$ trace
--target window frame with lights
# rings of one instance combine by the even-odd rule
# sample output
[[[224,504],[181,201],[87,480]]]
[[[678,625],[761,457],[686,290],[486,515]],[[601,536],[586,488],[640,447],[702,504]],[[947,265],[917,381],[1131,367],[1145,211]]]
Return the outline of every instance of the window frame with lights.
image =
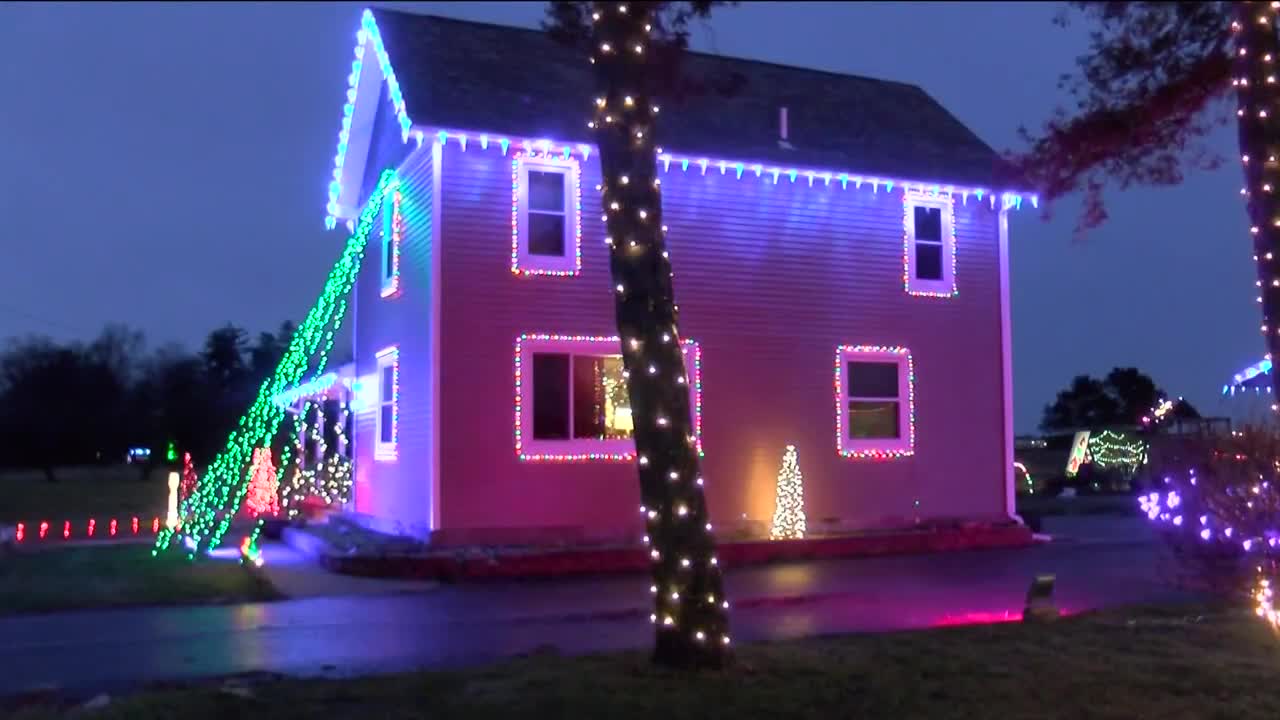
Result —
[[[380,297],[385,299],[397,296],[401,290],[400,275],[401,247],[404,228],[401,208],[403,197],[398,187],[390,187],[385,192],[381,211],[381,220],[379,264]]]
[[[394,461],[398,458],[399,412],[399,346],[391,346],[378,352],[375,357],[376,363],[376,393],[374,429],[374,458],[379,461]],[[390,440],[384,440],[384,429],[387,425],[383,414],[390,408]],[[389,370],[391,374],[391,382],[390,393],[386,385],[386,374]]]
[[[912,355],[908,349],[899,347],[846,346],[839,346],[836,355],[835,382],[837,451],[842,457],[885,459],[910,456],[914,454],[915,434],[914,401],[914,369]],[[896,437],[854,437],[851,405],[856,402],[871,403],[895,402],[898,408]],[[857,363],[892,364],[896,366],[897,394],[893,395],[852,395],[850,364]]]
[[[581,166],[575,158],[562,158],[544,154],[521,154],[513,160],[516,166],[513,175],[514,234],[511,261],[512,274],[525,276],[542,275],[575,276],[581,273],[581,221],[580,198]],[[534,253],[530,247],[530,214],[563,215],[561,255]],[[562,213],[531,207],[529,176],[531,170],[535,172],[557,174],[562,177]]]
[[[519,460],[537,462],[624,462],[636,458],[634,435],[622,438],[575,437],[574,357],[621,357],[620,342],[616,337],[526,335],[516,340],[515,350],[516,372],[515,403],[515,451]],[[568,355],[565,407],[567,438],[536,438],[536,401],[534,355]],[[689,379],[687,383],[697,449],[701,453],[702,432],[700,346],[694,341],[684,340],[682,350]]]
[[[904,210],[904,288],[909,295],[931,297],[952,297],[958,294],[956,274],[956,247],[954,198],[941,195],[931,195],[915,191],[906,191],[903,198]],[[917,231],[916,210],[921,208],[939,210],[939,240],[919,239]],[[919,254],[920,243],[938,247],[941,276],[937,278],[922,278],[918,275],[920,267]]]

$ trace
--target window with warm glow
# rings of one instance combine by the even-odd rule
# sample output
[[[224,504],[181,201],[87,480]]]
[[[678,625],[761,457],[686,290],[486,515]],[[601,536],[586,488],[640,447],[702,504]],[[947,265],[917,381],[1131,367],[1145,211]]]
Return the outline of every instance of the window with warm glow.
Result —
[[[901,391],[899,380],[899,364],[895,362],[863,361],[851,361],[846,364],[846,373],[848,389],[848,434],[851,439],[895,439],[900,437]]]
[[[398,433],[398,349],[391,347],[377,354],[377,380],[378,386],[375,437],[375,457],[382,459],[394,459],[397,453]]]
[[[634,455],[633,420],[622,359],[616,338],[543,336],[525,337],[517,343],[517,450],[525,460],[623,459]],[[700,430],[699,372],[696,345],[686,342],[684,351],[691,409],[694,413],[696,430]]]
[[[955,246],[953,201],[947,197],[911,193],[905,198],[904,219],[905,230],[904,269],[906,289],[910,294],[948,297],[955,294]]]
[[[620,355],[598,355],[534,352],[532,357],[534,408],[533,438],[539,440],[592,439],[623,439],[632,437],[631,413]]]
[[[576,160],[565,160],[553,157],[538,157],[522,156],[517,158],[514,185],[515,221],[512,272],[526,275],[574,275],[580,268],[580,214],[578,164]]]
[[[910,353],[903,348],[859,347],[844,346],[838,351],[836,371],[838,444],[841,454],[852,456],[877,456],[890,457],[912,453],[914,439],[912,369]]]

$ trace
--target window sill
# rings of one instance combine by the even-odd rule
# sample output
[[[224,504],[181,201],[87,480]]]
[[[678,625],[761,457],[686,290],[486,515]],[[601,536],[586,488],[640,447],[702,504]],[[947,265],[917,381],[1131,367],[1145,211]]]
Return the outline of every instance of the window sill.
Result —
[[[636,456],[634,440],[630,439],[618,440],[527,440],[516,450],[520,460],[526,462],[628,462],[634,460]]]

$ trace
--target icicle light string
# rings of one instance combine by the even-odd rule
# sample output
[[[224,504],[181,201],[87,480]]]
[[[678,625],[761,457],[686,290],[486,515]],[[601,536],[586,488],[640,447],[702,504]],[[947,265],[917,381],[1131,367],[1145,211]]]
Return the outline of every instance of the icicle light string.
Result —
[[[339,203],[347,177],[345,167],[358,95],[362,91],[373,92],[359,83],[370,49],[388,89],[388,100],[401,131],[401,140],[407,143],[412,138],[420,148],[428,136],[435,134],[445,146],[451,138],[464,151],[471,147],[499,150],[505,155],[513,145],[530,152],[561,155],[566,159],[577,156],[586,162],[594,150],[587,144],[528,138],[514,138],[495,133],[471,132],[414,125],[408,115],[402,89],[392,67],[373,13],[366,9],[362,16],[348,82],[327,202],[326,227],[333,229],[343,211]],[[852,184],[856,190],[865,186],[873,192],[912,188],[933,195],[960,196],[966,206],[970,197],[995,207],[1020,209],[1025,199],[1038,208],[1038,194],[997,191],[981,187],[813,168],[784,167],[760,162],[716,158],[694,154],[674,154],[655,150],[665,173],[674,165],[684,172],[694,171],[703,176],[712,173],[741,179],[745,176],[774,183],[785,177],[788,183],[804,182],[808,187],[829,187],[834,181],[844,190]],[[637,43],[643,52],[635,53],[636,42],[626,46],[604,43],[592,51],[603,55],[618,52],[642,59],[645,39]],[[656,104],[650,104],[650,114],[655,117],[661,108]],[[626,94],[615,107],[626,109]],[[632,106],[638,106],[637,96],[632,95]]]

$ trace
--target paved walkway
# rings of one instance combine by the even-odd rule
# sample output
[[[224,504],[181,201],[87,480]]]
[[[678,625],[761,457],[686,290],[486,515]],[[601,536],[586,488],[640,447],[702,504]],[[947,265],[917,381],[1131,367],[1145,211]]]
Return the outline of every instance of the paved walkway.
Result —
[[[1056,542],[1090,544],[1133,543],[1154,543],[1159,541],[1156,524],[1150,521],[1146,517],[1134,514],[1130,516],[1112,515],[1075,515],[1049,516],[1042,519],[1042,531],[1052,536]]]
[[[393,580],[357,577],[330,573],[305,556],[289,546],[277,541],[265,541],[261,547],[264,559],[262,571],[275,588],[290,599],[335,596],[356,596],[426,592],[438,587],[436,582],[419,580]]]
[[[651,640],[645,576],[443,586],[426,593],[315,598],[233,606],[95,611],[0,619],[0,653],[7,670],[0,674],[0,696],[49,686],[82,692],[121,690],[157,680],[206,677],[253,671],[271,671],[306,675],[362,673],[483,662],[548,647],[571,653],[646,646]],[[1160,583],[1157,568],[1160,545],[1137,542],[1094,544],[1066,542],[1025,549],[845,560],[753,567],[730,572],[727,578],[735,640],[742,642],[840,632],[896,630],[1018,617],[1030,579],[1037,573],[1056,573],[1059,606],[1070,612],[1105,606],[1186,598]]]

